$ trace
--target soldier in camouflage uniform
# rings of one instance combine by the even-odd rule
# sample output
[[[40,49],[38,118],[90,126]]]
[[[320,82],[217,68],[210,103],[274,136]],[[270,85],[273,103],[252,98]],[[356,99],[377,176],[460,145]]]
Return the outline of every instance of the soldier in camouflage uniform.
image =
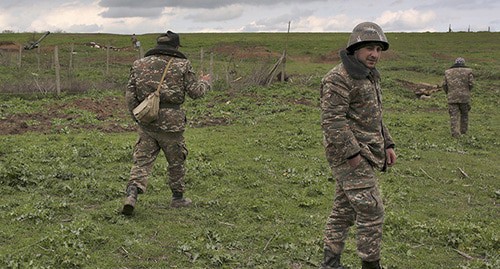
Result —
[[[357,224],[357,252],[361,259],[363,269],[381,268],[379,263],[384,215],[384,208],[377,184],[376,169],[384,171],[397,160],[393,149],[395,145],[382,119],[382,99],[379,73],[375,67],[382,51],[388,50],[389,44],[382,30],[376,23],[364,22],[354,27],[346,49],[340,52],[341,63],[328,72],[322,80],[320,93],[321,111],[321,120],[326,156],[336,181],[336,185],[333,209],[327,221],[324,238],[324,258],[320,268],[327,269],[343,269],[340,259],[350,226]]]
[[[454,137],[458,137],[466,133],[468,129],[468,113],[471,108],[470,104],[472,87],[473,89],[474,79],[472,69],[465,66],[465,60],[460,57],[455,60],[455,64],[445,71],[445,75],[444,79],[443,88],[447,95],[451,126],[451,135]]]
[[[137,48],[137,44],[138,40],[136,34],[135,36],[135,32],[131,37],[132,48]]]
[[[169,30],[166,34],[160,35],[157,39],[157,46],[146,53],[145,57],[134,62],[132,67],[126,92],[126,101],[132,117],[137,121],[139,137],[135,145],[133,153],[133,166],[130,172],[130,177],[126,190],[127,194],[122,213],[128,215],[133,213],[138,194],[146,192],[148,176],[160,151],[164,152],[168,165],[169,186],[173,196],[170,206],[175,207],[190,206],[191,200],[184,197],[185,185],[184,180],[185,172],[184,165],[188,152],[186,148],[183,133],[185,129],[186,121],[185,112],[181,109],[181,105],[185,100],[186,94],[193,99],[201,98],[210,88],[210,75],[203,75],[197,79],[190,62],[178,49],[180,45],[179,36]],[[150,123],[143,123],[136,120],[133,115],[132,110],[151,93],[155,91],[160,81],[163,72],[170,60],[171,62],[160,90],[160,107],[158,119]]]

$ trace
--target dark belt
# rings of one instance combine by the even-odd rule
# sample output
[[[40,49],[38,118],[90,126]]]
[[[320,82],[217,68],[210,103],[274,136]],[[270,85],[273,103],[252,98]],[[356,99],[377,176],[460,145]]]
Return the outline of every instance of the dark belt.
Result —
[[[160,103],[160,108],[165,108],[180,109],[180,104],[164,103]]]

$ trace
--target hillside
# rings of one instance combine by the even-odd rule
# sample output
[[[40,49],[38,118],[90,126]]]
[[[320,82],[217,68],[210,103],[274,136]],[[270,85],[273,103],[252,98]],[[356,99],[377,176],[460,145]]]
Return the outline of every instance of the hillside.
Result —
[[[294,33],[289,36],[286,67],[290,80],[263,86],[256,82],[280,58],[286,38],[284,34],[257,34],[181,34],[185,50],[197,71],[209,72],[211,52],[213,57],[214,89],[201,100],[188,100],[185,105],[189,125],[185,134],[189,153],[187,165],[187,196],[193,199],[194,206],[184,210],[170,210],[165,159],[161,154],[155,164],[147,193],[140,196],[136,213],[130,218],[119,213],[132,161],[132,149],[137,137],[134,123],[127,114],[123,96],[130,65],[140,51],[128,50],[116,51],[98,50],[84,45],[90,41],[121,48],[129,46],[129,37],[118,35],[55,34],[45,38],[40,55],[33,51],[24,52],[20,68],[14,51],[1,50],[0,73],[0,182],[3,186],[0,198],[0,268],[317,268],[322,256],[322,235],[326,219],[331,209],[334,190],[333,179],[324,155],[319,117],[319,80],[338,60],[337,53],[345,44],[348,35],[344,33]],[[500,115],[499,33],[389,33],[390,48],[379,64],[383,79],[385,120],[397,145],[398,163],[386,173],[378,174],[386,211],[382,264],[389,269],[467,268],[472,269],[500,267],[499,244],[500,155],[499,151]],[[445,94],[437,87],[427,98],[418,98],[416,91],[423,85],[440,85],[444,70],[460,55],[474,70],[477,82],[473,95],[469,134],[457,139],[451,138]],[[53,51],[59,46],[62,86],[61,94],[54,93]],[[359,268],[352,231],[342,260],[351,268]],[[0,41],[23,45],[31,36],[27,34],[0,34]],[[138,36],[145,49],[152,46],[155,34]]]

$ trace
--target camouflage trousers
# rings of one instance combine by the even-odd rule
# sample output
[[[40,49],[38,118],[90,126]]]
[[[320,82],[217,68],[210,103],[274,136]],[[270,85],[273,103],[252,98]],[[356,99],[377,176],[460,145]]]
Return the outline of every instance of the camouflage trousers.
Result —
[[[469,103],[450,103],[448,105],[450,117],[451,129],[451,134],[453,137],[457,137],[462,134],[466,133],[468,129],[468,112],[470,111],[471,107]]]
[[[153,132],[149,132],[139,128],[139,137],[134,147],[133,156],[133,165],[130,172],[130,178],[127,186],[133,184],[137,185],[140,193],[146,192],[148,181],[148,176],[161,149],[164,153],[168,164],[168,183],[172,192],[178,192],[183,193],[185,189],[184,176],[185,178],[185,170],[184,165],[188,152],[184,141],[183,132],[177,132],[169,133],[165,132],[159,133]]]
[[[325,248],[329,249],[336,254],[342,254],[350,227],[356,224],[357,253],[363,261],[375,261],[380,259],[380,255],[384,214],[384,209],[382,200],[377,185],[377,181],[373,167],[364,157],[358,167],[352,168],[346,163],[336,167],[332,167],[333,174],[336,179],[336,186],[333,209],[327,221],[324,237],[324,242]]]

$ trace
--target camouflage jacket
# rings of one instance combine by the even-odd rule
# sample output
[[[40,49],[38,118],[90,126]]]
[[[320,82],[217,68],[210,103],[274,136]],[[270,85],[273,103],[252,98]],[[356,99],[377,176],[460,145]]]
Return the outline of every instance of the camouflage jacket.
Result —
[[[181,57],[173,57],[160,91],[160,105],[159,118],[151,123],[147,124],[139,123],[140,127],[146,130],[154,132],[177,132],[185,130],[186,116],[185,111],[180,106],[184,103],[186,94],[193,99],[201,98],[211,87],[207,82],[198,81],[189,60]],[[156,90],[159,83],[165,67],[172,56],[159,54],[154,54],[135,61],[131,69],[125,96],[129,111],[133,118],[132,110],[150,94]]]
[[[444,79],[443,88],[447,95],[448,103],[469,103],[471,99],[470,93],[472,90],[474,82],[474,77],[471,69],[464,66],[455,65],[445,71],[445,75]]]
[[[382,101],[379,72],[375,69],[369,69],[342,50],[341,55],[342,62],[327,73],[322,80],[320,93],[321,103],[321,122],[327,159],[332,167],[343,164],[349,158],[359,154],[366,158],[374,167],[385,171],[386,156],[385,149],[394,147],[394,143],[382,120]]]

